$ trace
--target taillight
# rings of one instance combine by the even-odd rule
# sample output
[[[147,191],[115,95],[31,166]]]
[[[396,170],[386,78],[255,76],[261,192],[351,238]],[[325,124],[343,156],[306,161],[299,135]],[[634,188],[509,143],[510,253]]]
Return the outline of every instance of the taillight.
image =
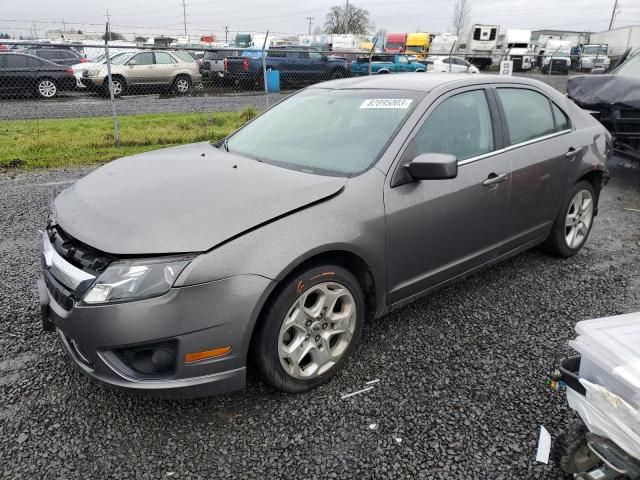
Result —
[[[250,61],[248,58],[244,58],[243,61],[243,65],[242,67],[244,72],[249,71],[250,67]]]
[[[223,62],[224,66],[224,70],[227,71],[228,71],[228,59],[229,58],[225,57]]]
[[[88,62],[88,59],[85,57],[81,57],[80,59],[80,63],[84,63]]]
[[[71,67],[68,67],[66,70],[66,74],[69,76],[73,76],[74,75],[73,70]]]

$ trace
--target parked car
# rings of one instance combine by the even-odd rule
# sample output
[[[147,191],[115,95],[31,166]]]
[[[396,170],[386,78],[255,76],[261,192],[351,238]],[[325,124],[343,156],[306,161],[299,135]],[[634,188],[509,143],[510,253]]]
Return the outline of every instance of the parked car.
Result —
[[[210,50],[206,51],[202,60],[201,72],[203,76],[203,81],[219,81],[225,78],[225,59],[228,57],[237,57],[242,54],[242,50]]]
[[[87,88],[82,82],[82,78],[84,70],[95,68],[99,68],[100,65],[106,64],[106,55],[102,54],[92,59],[90,59],[86,62],[76,64],[71,66],[73,74],[76,79],[76,87],[82,89]],[[110,56],[112,60],[118,57],[127,53],[117,53]]]
[[[567,85],[567,94],[579,106],[591,112],[614,136],[614,147],[619,153],[633,157],[640,161],[640,50],[621,58],[620,64],[612,70],[610,74],[604,75],[604,67],[597,68],[592,71],[593,75],[580,75],[569,78]]]
[[[61,91],[74,89],[75,81],[71,67],[64,67],[34,56],[25,54],[0,52],[0,94],[35,94],[40,97],[47,99],[55,97]]]
[[[267,69],[279,70],[280,78],[283,83],[296,85],[316,83],[325,80],[343,78],[349,76],[349,65],[344,58],[328,55],[309,47],[273,47],[268,50],[265,64]],[[245,49],[240,57],[227,57],[225,61],[225,76],[231,80],[239,83],[254,84],[261,84],[263,80],[263,66],[262,51],[257,49]]]
[[[146,153],[108,163],[64,190],[56,199],[43,236],[44,279],[38,283],[44,328],[57,331],[64,347],[78,368],[90,377],[110,385],[165,396],[198,396],[243,388],[249,360],[271,386],[290,392],[300,392],[327,382],[341,369],[355,348],[365,319],[378,317],[470,273],[540,244],[550,253],[564,258],[577,254],[586,243],[596,215],[600,190],[608,178],[606,163],[610,136],[604,127],[549,85],[528,78],[445,74],[406,74],[341,80],[309,87],[277,104],[219,144],[199,143]]]
[[[177,94],[184,95],[191,93],[195,83],[200,83],[202,78],[197,63],[188,55],[188,61],[182,58],[174,52],[166,51],[141,51],[127,53],[112,60],[111,65],[114,97],[122,96],[130,89],[142,87],[149,89],[170,88]],[[82,82],[90,89],[98,91],[106,95],[109,93],[107,65],[100,65],[83,70]]]
[[[38,57],[59,65],[70,66],[80,63],[88,62],[88,59],[74,49],[72,48],[54,48],[47,46],[40,46],[38,47],[32,47],[20,50],[20,52]]]
[[[443,57],[429,57],[428,60],[432,62],[432,66],[428,71],[447,73],[479,73],[479,68],[464,59],[459,57],[447,56]]]
[[[407,73],[408,72],[423,72],[427,71],[427,66],[416,59],[412,61],[407,55],[401,54],[383,55],[373,55],[371,58],[371,68],[369,68],[369,56],[361,56],[351,63],[351,76],[362,76],[369,75],[369,69],[372,74]]]

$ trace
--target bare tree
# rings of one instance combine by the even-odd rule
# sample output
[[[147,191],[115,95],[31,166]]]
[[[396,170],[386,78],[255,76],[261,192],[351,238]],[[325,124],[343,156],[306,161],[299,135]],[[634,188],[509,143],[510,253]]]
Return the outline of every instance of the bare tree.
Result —
[[[452,17],[452,30],[457,37],[465,30],[469,22],[471,10],[470,0],[456,0],[454,7],[454,11]]]
[[[353,4],[348,3],[345,5],[337,5],[332,7],[326,16],[324,29],[327,34],[365,34],[374,29],[374,25],[370,22],[368,10],[354,6]]]

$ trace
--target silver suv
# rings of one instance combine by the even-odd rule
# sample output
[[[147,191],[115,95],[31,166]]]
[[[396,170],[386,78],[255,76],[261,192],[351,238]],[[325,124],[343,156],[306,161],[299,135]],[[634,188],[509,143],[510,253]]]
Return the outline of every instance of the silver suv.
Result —
[[[111,65],[114,96],[119,97],[123,95],[132,87],[138,87],[144,89],[170,88],[177,94],[183,95],[190,94],[195,84],[200,83],[202,79],[198,65],[189,55],[181,55],[182,52],[156,51],[135,51],[117,57],[112,60]],[[94,65],[83,71],[82,81],[88,88],[101,92],[105,95],[109,95],[107,64]]]

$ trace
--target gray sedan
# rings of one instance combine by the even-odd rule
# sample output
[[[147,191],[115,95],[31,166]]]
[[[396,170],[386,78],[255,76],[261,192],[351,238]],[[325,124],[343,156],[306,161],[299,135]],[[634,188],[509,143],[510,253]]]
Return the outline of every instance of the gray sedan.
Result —
[[[364,322],[398,308],[454,280],[538,245],[559,258],[575,255],[584,246],[597,213],[599,193],[606,180],[610,136],[601,125],[555,90],[535,80],[490,76],[406,74],[341,80],[315,85],[296,94],[267,111],[216,146],[203,143],[161,150],[112,161],[59,194],[43,237],[44,278],[39,285],[44,330],[55,331],[73,361],[86,375],[106,384],[167,397],[208,395],[243,388],[247,365],[255,367],[268,384],[288,392],[300,392],[325,383],[341,369],[356,346]]]

